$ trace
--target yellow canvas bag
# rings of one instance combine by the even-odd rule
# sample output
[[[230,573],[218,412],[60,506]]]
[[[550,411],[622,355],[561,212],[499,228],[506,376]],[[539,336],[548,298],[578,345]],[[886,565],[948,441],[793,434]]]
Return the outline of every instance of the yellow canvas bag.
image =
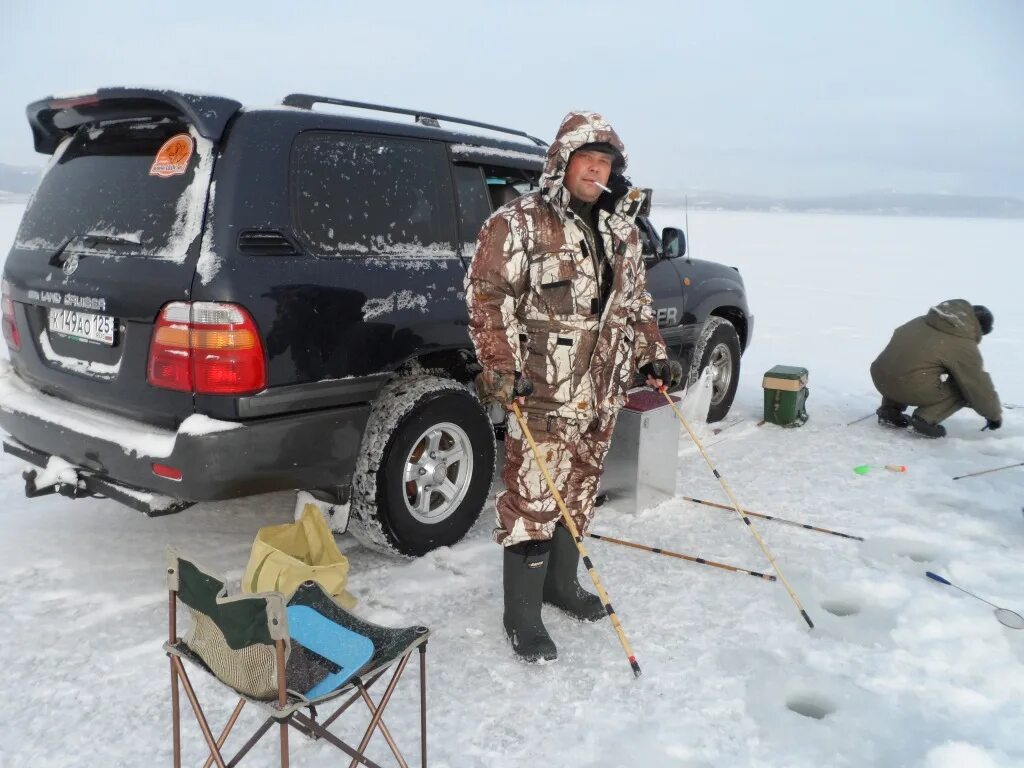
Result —
[[[319,510],[312,504],[306,504],[300,518],[292,523],[263,527],[257,533],[242,583],[242,590],[246,592],[278,591],[289,597],[303,581],[312,580],[318,582],[340,603],[347,609],[352,609],[357,601],[346,589],[349,567],[348,560],[339,550],[332,534]]]

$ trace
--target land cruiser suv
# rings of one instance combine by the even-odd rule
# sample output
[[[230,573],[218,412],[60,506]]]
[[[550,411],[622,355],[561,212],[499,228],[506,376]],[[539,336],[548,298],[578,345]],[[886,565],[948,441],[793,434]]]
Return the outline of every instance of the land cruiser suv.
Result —
[[[25,474],[27,495],[106,496],[152,515],[178,511],[193,503],[295,488],[350,507],[351,529],[363,542],[411,556],[460,540],[485,505],[495,460],[494,424],[468,387],[475,370],[462,284],[477,232],[492,210],[538,183],[546,144],[518,131],[432,114],[296,94],[274,108],[245,109],[236,100],[159,90],[111,88],[78,97],[42,99],[26,109],[37,150],[53,157],[26,210],[5,265],[2,284],[3,328],[11,362],[0,361],[0,424],[9,434],[4,449],[38,467]],[[753,332],[742,281],[735,269],[686,259],[680,230],[658,233],[640,217],[650,286],[666,342],[694,373],[711,364],[716,384],[712,418],[722,418],[736,393],[740,355]]]

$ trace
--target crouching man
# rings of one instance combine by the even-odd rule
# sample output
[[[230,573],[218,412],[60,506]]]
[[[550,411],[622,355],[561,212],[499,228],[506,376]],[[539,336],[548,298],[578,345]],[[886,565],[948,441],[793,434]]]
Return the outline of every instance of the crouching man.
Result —
[[[681,377],[680,365],[669,361],[651,306],[635,220],[645,198],[640,189],[631,188],[623,175],[626,159],[623,144],[608,122],[592,111],[567,114],[548,153],[539,189],[500,208],[484,223],[466,282],[471,335],[482,370],[476,384],[482,400],[510,405],[518,396],[528,426],[581,535],[587,531],[593,515],[596,491],[617,416],[638,371],[646,374],[649,386],[676,385]],[[579,554],[570,532],[559,523],[560,512],[516,418],[507,419],[504,491],[497,497],[496,541],[503,546],[504,626],[515,652],[528,662],[556,659],[556,647],[540,619],[543,601],[582,621],[596,621],[607,615],[599,598],[581,587],[577,577]]]
[[[925,316],[918,317],[896,329],[888,345],[871,365],[871,375],[876,388],[882,396],[882,404],[877,413],[880,424],[900,428],[910,426],[921,435],[934,438],[945,437],[946,431],[941,422],[963,407],[970,407],[987,420],[987,428],[997,429],[1002,425],[1000,400],[990,377],[985,371],[979,348],[982,337],[993,331],[993,315],[986,307],[956,299],[945,301],[931,308]],[[908,406],[918,406],[909,419],[903,412]]]

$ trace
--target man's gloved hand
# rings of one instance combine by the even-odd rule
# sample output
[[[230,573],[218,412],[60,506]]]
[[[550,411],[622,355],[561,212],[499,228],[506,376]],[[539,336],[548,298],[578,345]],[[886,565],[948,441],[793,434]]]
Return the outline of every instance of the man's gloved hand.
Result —
[[[672,389],[676,387],[681,383],[683,374],[681,365],[674,360],[658,359],[640,368],[640,373],[646,376],[648,386],[654,389],[658,389],[662,386]]]
[[[534,388],[532,382],[524,377],[517,371],[515,374],[515,383],[513,389],[514,393],[518,396],[521,403],[525,397],[530,396],[534,393]]]
[[[1002,419],[994,419],[996,420],[988,419],[986,422],[986,428],[990,430],[995,430],[999,429],[1002,425]]]
[[[475,382],[478,394],[482,403],[486,404],[496,402],[508,408],[517,397],[522,403],[522,398],[533,393],[533,387],[530,381],[523,378],[519,372],[505,372],[485,369],[476,377]]]

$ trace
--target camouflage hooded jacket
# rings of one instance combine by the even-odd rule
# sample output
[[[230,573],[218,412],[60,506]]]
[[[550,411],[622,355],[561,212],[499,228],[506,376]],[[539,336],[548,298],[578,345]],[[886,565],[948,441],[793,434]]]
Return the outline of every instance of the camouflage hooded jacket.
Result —
[[[520,372],[534,384],[534,395],[526,399],[525,411],[576,419],[608,418],[621,407],[638,368],[667,355],[646,288],[646,275],[635,218],[645,198],[639,189],[629,189],[616,200],[598,200],[597,230],[614,277],[601,312],[598,256],[589,252],[580,220],[569,206],[571,195],[563,183],[571,152],[591,142],[609,143],[625,156],[624,145],[605,119],[594,112],[573,112],[565,117],[548,153],[539,189],[500,208],[483,225],[466,282],[470,332],[481,366],[494,372]]]

